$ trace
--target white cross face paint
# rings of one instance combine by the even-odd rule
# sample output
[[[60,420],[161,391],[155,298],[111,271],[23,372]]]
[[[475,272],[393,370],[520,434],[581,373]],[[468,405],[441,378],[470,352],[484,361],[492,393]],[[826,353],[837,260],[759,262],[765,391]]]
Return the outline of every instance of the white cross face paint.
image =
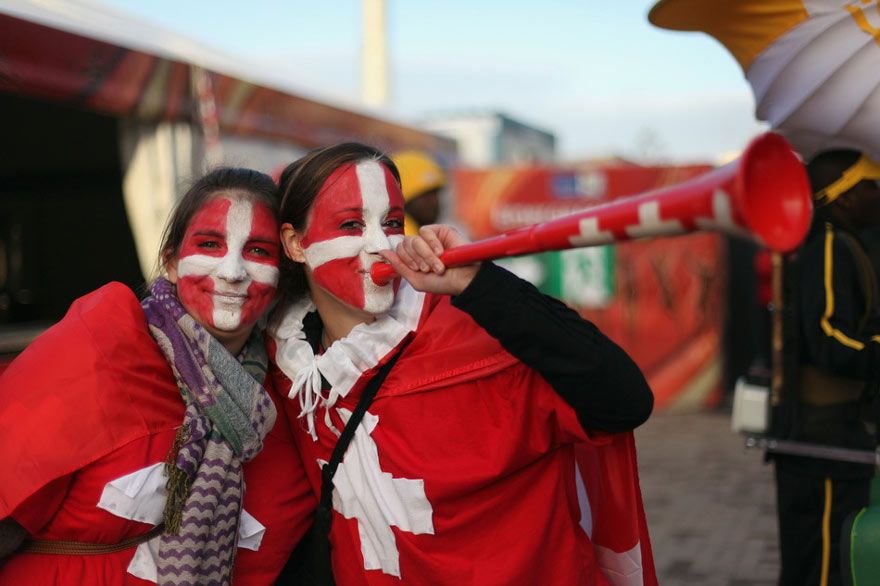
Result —
[[[393,303],[398,280],[383,286],[375,285],[368,272],[374,262],[385,262],[377,253],[381,250],[393,249],[403,240],[404,204],[399,185],[389,170],[378,161],[369,160],[337,169],[326,181],[316,199],[310,212],[308,226],[301,241],[307,265],[311,270],[315,282],[323,289],[342,302],[371,314],[381,314],[388,311]]]
[[[209,329],[229,333],[250,330],[272,301],[277,287],[279,258],[278,223],[271,209],[265,204],[238,197],[217,196],[208,201],[193,215],[182,242],[177,265],[177,287],[181,303],[196,320]]]

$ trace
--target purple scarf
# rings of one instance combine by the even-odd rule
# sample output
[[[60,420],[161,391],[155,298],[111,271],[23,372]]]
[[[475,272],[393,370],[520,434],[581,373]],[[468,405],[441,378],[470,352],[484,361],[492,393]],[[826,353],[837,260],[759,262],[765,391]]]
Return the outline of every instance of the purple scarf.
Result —
[[[230,584],[238,537],[238,526],[244,489],[242,465],[260,452],[266,434],[272,427],[276,417],[275,405],[262,385],[266,375],[267,354],[259,334],[255,331],[246,343],[240,362],[189,315],[179,302],[175,286],[161,277],[151,287],[152,295],[142,302],[150,331],[171,366],[186,406],[185,416],[166,464],[168,495],[165,510],[165,532],[160,539],[158,584],[200,584],[220,586]]]

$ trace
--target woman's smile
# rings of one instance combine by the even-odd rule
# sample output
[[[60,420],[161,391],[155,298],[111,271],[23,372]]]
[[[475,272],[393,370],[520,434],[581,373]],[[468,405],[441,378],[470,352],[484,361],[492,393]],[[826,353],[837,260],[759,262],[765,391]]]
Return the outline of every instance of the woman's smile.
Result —
[[[223,303],[240,306],[244,304],[248,297],[246,293],[214,291],[213,295],[216,301]]]

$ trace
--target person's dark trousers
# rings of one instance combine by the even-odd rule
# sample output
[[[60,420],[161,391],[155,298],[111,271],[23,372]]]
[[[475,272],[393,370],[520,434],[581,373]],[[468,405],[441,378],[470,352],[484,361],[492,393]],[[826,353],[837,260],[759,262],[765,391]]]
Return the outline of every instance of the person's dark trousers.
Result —
[[[781,469],[777,462],[776,471],[777,505],[781,566],[779,586],[842,586],[840,554],[841,528],[844,520],[849,513],[868,505],[869,479],[818,478],[793,474]]]

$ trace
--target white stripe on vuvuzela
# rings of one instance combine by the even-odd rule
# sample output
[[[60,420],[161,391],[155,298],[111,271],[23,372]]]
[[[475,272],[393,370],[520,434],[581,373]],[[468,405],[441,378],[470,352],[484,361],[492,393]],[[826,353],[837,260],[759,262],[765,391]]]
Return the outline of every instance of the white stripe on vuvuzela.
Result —
[[[660,216],[660,203],[655,200],[638,204],[638,212],[639,224],[630,226],[624,229],[630,238],[639,238],[645,236],[675,235],[684,232],[684,228],[680,221],[676,220],[663,220]]]
[[[712,201],[713,218],[696,218],[694,223],[700,230],[707,230],[722,231],[748,239],[754,239],[758,237],[749,233],[746,229],[738,225],[734,219],[733,214],[733,210],[729,195],[722,188],[718,188],[713,192]]]

